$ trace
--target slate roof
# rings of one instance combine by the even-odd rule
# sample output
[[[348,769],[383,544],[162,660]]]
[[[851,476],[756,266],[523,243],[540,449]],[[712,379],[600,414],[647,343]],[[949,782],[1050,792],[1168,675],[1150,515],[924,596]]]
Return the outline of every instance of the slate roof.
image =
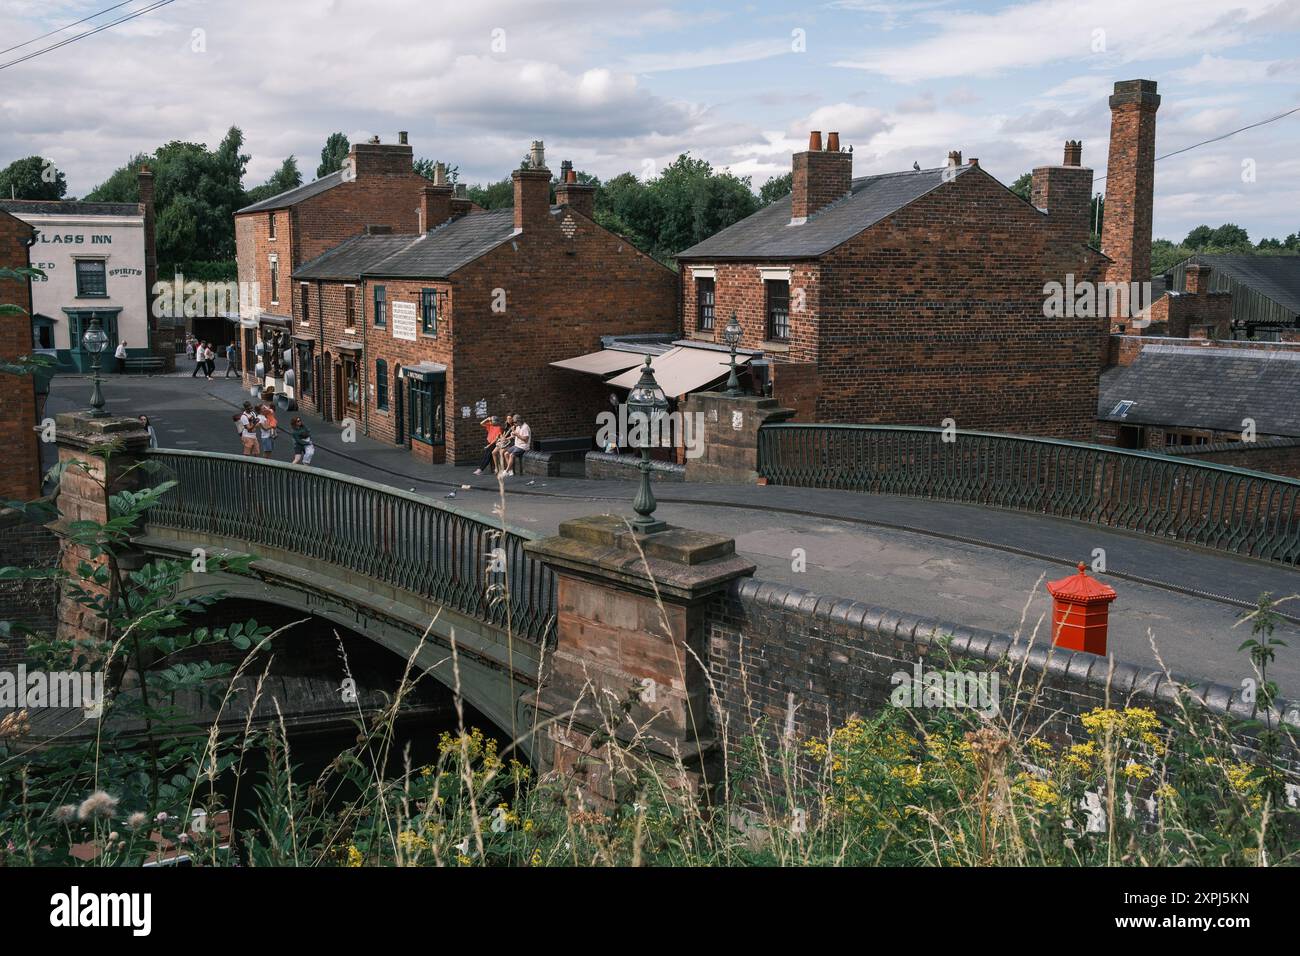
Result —
[[[316,180],[282,192],[235,211],[239,214],[284,208],[326,191],[344,182],[342,169],[340,169]]]
[[[1147,345],[1131,365],[1108,368],[1100,377],[1097,417],[1102,420],[1134,424],[1241,431],[1244,417],[1254,419],[1258,435],[1300,436],[1300,354],[1290,351],[1186,345]],[[1126,416],[1111,415],[1117,404],[1126,400],[1134,403]]]
[[[943,184],[946,166],[933,169],[892,173],[853,179],[850,194],[821,209],[801,225],[790,225],[792,197],[788,195],[678,254],[677,259],[778,259],[811,258],[825,253]],[[955,175],[966,175],[973,166],[955,166]]]
[[[1300,256],[1232,255],[1203,255],[1199,254],[1187,260],[1209,266],[1211,270],[1225,273],[1281,306],[1300,315]]]
[[[143,215],[139,203],[117,203],[74,201],[6,200],[0,200],[0,208],[19,217],[24,213],[36,215],[95,216],[138,216]]]
[[[301,266],[293,273],[295,279],[330,279],[357,278],[362,275],[380,278],[444,278],[515,236],[513,207],[472,213],[450,221],[423,235],[368,235],[356,237]],[[552,207],[552,216],[560,215],[561,207]]]

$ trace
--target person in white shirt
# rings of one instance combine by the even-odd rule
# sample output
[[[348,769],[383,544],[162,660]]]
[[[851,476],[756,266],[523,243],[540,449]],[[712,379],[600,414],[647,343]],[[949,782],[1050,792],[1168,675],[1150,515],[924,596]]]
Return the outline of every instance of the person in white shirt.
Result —
[[[531,448],[531,427],[518,415],[513,415],[515,425],[512,435],[512,445],[504,454],[506,476],[513,476],[515,460],[523,457]]]
[[[259,441],[256,426],[257,416],[253,411],[250,403],[245,402],[241,413],[234,416],[241,440],[244,456],[256,457],[259,453]]]
[[[123,340],[117,347],[115,351],[114,356],[118,364],[117,372],[121,373],[125,372],[125,367],[124,363],[127,357],[127,341]]]
[[[195,349],[195,365],[191,377],[195,378],[200,371],[204,372],[206,378],[206,350],[203,341],[197,341]]]

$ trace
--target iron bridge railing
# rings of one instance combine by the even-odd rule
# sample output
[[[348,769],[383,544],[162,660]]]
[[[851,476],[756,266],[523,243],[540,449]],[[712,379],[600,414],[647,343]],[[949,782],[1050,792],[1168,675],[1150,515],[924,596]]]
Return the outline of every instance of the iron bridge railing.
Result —
[[[1232,467],[1084,443],[964,431],[944,441],[944,429],[930,427],[783,423],[763,426],[759,432],[758,471],[769,483],[920,497],[1032,512],[1142,533],[1242,555],[1293,564],[1300,558],[1300,481]]]
[[[148,454],[179,482],[146,516],[147,524],[224,536],[292,552],[413,593],[502,628],[533,642],[552,642],[555,626],[555,579],[552,570],[524,550],[523,543],[537,535],[493,525],[478,516],[392,488],[327,471],[238,456],[178,450],[153,450]]]

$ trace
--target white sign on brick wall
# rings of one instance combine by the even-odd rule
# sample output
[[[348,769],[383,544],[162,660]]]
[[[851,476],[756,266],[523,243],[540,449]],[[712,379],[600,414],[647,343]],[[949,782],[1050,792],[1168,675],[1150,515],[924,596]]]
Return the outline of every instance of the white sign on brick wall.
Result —
[[[417,307],[415,302],[395,301],[391,303],[391,318],[392,334],[394,338],[413,342],[417,340]]]

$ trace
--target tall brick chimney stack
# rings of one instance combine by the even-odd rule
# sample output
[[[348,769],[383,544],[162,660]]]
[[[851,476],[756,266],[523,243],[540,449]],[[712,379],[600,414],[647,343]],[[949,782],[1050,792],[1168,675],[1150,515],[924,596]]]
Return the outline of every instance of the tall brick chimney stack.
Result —
[[[420,211],[420,227],[424,232],[428,232],[452,218],[452,201],[455,188],[446,182],[446,166],[439,161],[434,168],[434,181],[423,186]]]
[[[821,209],[850,193],[852,177],[852,153],[839,151],[839,132],[829,132],[828,141],[833,147],[822,149],[821,131],[811,131],[809,139],[809,150],[793,155],[791,224],[801,224]]]
[[[594,185],[578,183],[571,161],[566,160],[562,166],[561,182],[556,188],[556,202],[560,205],[566,205],[588,218],[594,218],[594,198],[596,189]]]
[[[1060,237],[1068,241],[1086,244],[1091,237],[1091,199],[1093,170],[1081,166],[1081,143],[1077,141],[1066,141],[1062,166],[1036,167],[1032,172],[1031,201],[1036,207],[1047,212],[1049,221]]]
[[[533,228],[537,228],[547,221],[550,214],[550,188],[551,172],[545,165],[543,141],[534,141],[531,146],[527,166],[513,171],[512,175],[514,196],[514,227],[517,232]]]
[[[1150,254],[1152,231],[1156,114],[1160,103],[1156,81],[1137,79],[1117,82],[1109,102],[1112,114],[1102,233],[1102,250],[1112,261],[1106,281],[1125,284],[1150,281]]]

